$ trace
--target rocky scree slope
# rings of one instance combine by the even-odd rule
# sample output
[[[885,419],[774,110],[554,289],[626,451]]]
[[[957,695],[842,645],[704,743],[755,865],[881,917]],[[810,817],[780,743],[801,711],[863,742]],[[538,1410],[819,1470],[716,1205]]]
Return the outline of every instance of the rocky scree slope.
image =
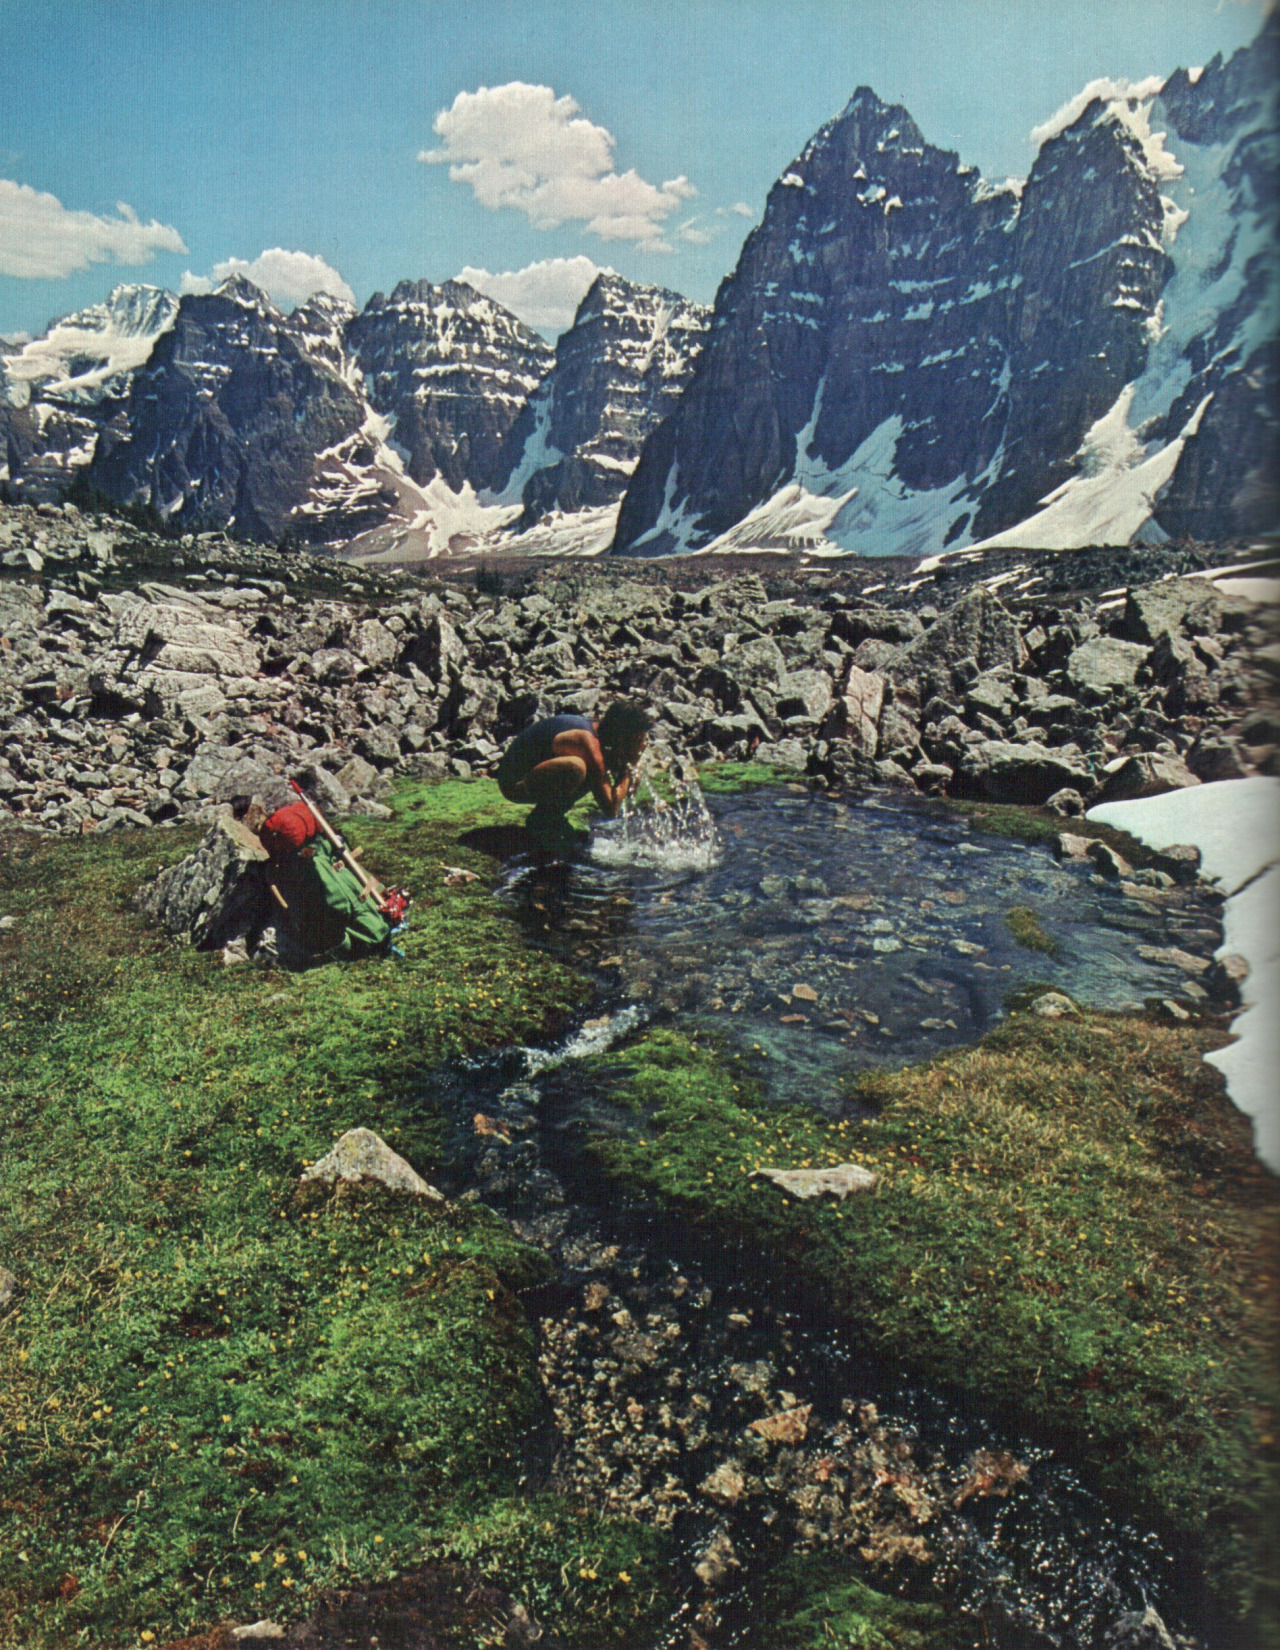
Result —
[[[507,593],[363,575],[331,562],[246,551],[216,540],[179,545],[48,506],[0,508],[0,803],[13,821],[43,830],[78,831],[174,821],[241,793],[282,799],[285,777],[300,776],[326,808],[376,811],[397,773],[469,775],[489,771],[504,741],[539,713],[593,709],[625,692],[655,705],[658,740],[701,761],[752,755],[823,783],[890,783],[936,793],[1079,809],[1092,799],[1276,769],[1280,724],[1274,705],[1277,612],[1222,595],[1205,579],[1170,579],[1111,598],[1027,599],[1011,609],[979,584],[948,606],[884,606],[822,577],[777,600],[754,573],[680,590],[670,581],[622,579],[612,563],[572,575],[551,570]]]
[[[621,509],[614,549],[643,555],[696,547],[823,544],[873,554],[929,553],[1006,534],[1009,544],[1064,548],[1193,534],[1219,538],[1272,525],[1276,508],[1265,470],[1277,428],[1276,65],[1280,20],[1272,16],[1253,45],[1196,73],[1176,72],[1156,98],[1097,98],[1043,142],[1028,179],[994,187],[953,154],[928,144],[907,111],[860,87],[841,114],[821,129],[771,190],[764,217],[717,296],[709,342],[688,393],[649,441]]]

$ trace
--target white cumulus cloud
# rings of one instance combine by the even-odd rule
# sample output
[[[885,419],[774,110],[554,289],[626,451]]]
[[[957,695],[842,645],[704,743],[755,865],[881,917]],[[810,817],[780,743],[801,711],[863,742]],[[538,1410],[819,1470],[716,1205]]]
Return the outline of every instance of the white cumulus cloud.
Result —
[[[0,275],[40,279],[63,278],[94,263],[113,261],[120,264],[140,265],[151,261],[156,251],[187,252],[178,230],[158,222],[142,223],[131,207],[118,202],[115,217],[96,215],[90,212],[69,210],[54,195],[5,179],[0,179]]]
[[[732,213],[745,218],[752,218],[756,215],[754,208],[748,204],[740,201],[733,204],[729,209]]]
[[[479,203],[492,210],[510,208],[523,212],[535,227],[546,230],[575,221],[605,241],[634,241],[647,250],[673,250],[664,238],[664,221],[697,191],[684,175],[655,186],[632,169],[620,174],[614,168],[615,137],[606,129],[582,117],[573,97],[557,96],[551,87],[514,81],[501,86],[459,93],[450,107],[437,113],[432,127],[442,146],[421,152],[418,159],[430,164],[448,164],[450,180],[470,185]]]
[[[267,292],[274,302],[286,308],[291,308],[317,293],[323,292],[354,303],[354,294],[344,278],[319,256],[277,247],[265,250],[255,259],[250,261],[232,257],[215,265],[208,277],[188,271],[183,275],[179,290],[184,294],[208,293],[231,275],[240,274]]]
[[[1030,142],[1038,148],[1071,126],[1095,98],[1108,102],[1116,100],[1143,100],[1157,96],[1165,83],[1161,76],[1150,76],[1138,81],[1131,81],[1125,78],[1102,77],[1086,84],[1084,88],[1061,106],[1049,120],[1033,128],[1030,134]]]
[[[600,268],[585,254],[570,258],[556,258],[532,263],[520,270],[495,273],[469,265],[460,270],[456,277],[510,310],[529,327],[548,333],[559,333],[572,324],[577,307],[598,273],[613,273]]]

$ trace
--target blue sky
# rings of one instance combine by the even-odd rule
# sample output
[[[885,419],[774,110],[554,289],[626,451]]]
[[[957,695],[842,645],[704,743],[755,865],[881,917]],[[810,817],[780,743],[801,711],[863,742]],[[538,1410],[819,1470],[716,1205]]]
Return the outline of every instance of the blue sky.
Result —
[[[468,268],[501,275],[555,260],[590,260],[710,302],[773,182],[810,136],[862,83],[908,108],[930,142],[955,149],[993,178],[1026,173],[1034,154],[1028,133],[1092,78],[1161,75],[1247,43],[1260,24],[1259,0],[639,0],[110,0],[0,0],[0,332],[40,331],[50,318],[102,298],[118,280],[197,286],[230,260],[244,260],[274,281],[282,302],[320,279],[344,283],[359,301],[407,276],[441,280]],[[586,277],[586,263],[559,264],[502,288],[547,326]],[[307,257],[254,264],[268,248]]]

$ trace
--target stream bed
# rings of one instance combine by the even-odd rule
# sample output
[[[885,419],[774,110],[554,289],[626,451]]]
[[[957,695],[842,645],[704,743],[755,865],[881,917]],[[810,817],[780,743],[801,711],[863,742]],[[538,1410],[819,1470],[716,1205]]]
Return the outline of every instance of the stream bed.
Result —
[[[516,1049],[436,1076],[432,1092],[453,1119],[450,1194],[494,1206],[553,1260],[556,1277],[535,1302],[548,1415],[542,1451],[546,1481],[605,1512],[671,1528],[680,1556],[670,1629],[650,1650],[770,1646],[759,1578],[792,1550],[859,1552],[873,1585],[948,1600],[963,1644],[1095,1650],[1120,1615],[1153,1604],[1175,1633],[1198,1614],[1196,1588],[1153,1532],[1114,1516],[1054,1452],[878,1364],[754,1254],[711,1252],[696,1234],[600,1185],[574,1147],[583,1115],[606,1106],[581,1061],[651,1021],[703,1028],[752,1060],[768,1103],[807,1103],[833,1116],[857,1114],[850,1092],[859,1071],[916,1062],[948,1047],[972,1043],[1004,1015],[1008,997],[1034,983],[1098,1008],[1139,1007],[1145,1000],[1204,1002],[1203,972],[1167,955],[1206,961],[1221,940],[1214,901],[1197,887],[1122,889],[1086,864],[1058,863],[1048,850],[978,834],[954,815],[877,796],[838,802],[795,786],[683,801],[685,815],[648,842],[633,821],[599,826],[585,854],[569,862],[511,864],[501,890],[536,940],[595,976],[597,997],[577,1031],[555,1050]],[[1017,941],[1009,912],[1031,912],[1038,950]]]

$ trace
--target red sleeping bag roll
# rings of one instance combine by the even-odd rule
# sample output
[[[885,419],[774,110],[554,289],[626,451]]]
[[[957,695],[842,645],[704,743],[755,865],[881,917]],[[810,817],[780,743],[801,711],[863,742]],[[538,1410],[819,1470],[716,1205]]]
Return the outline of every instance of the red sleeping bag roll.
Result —
[[[298,850],[315,837],[317,830],[315,818],[307,804],[300,801],[282,807],[272,814],[259,828],[259,837],[272,859],[282,858]]]

